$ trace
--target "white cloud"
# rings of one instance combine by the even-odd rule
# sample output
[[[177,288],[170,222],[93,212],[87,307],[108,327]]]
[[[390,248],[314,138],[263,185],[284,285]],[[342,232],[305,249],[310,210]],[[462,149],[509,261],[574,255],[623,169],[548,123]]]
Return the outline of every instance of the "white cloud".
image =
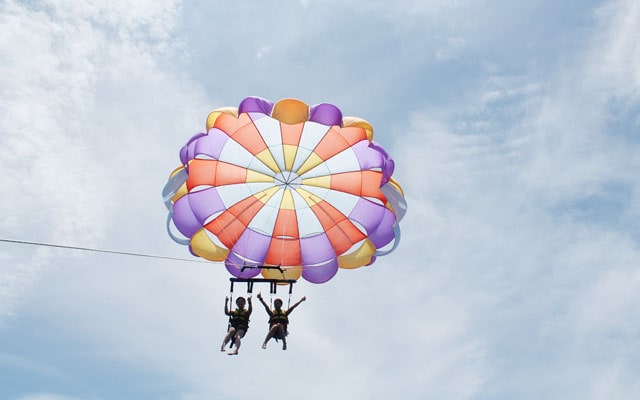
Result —
[[[619,0],[604,5],[596,14],[603,29],[602,34],[595,38],[595,46],[588,55],[590,60],[587,59],[589,71],[597,80],[589,83],[604,90],[615,99],[625,97],[627,101],[636,102],[640,96],[640,37],[640,28],[637,22],[640,17],[640,5],[637,1]]]
[[[259,60],[263,59],[271,50],[271,46],[267,45],[263,45],[265,46],[261,46],[257,51],[256,55],[256,59]]]
[[[462,297],[467,314],[479,317],[469,322],[477,330],[485,373],[475,397],[495,393],[511,397],[535,393],[544,398],[607,398],[614,394],[630,399],[639,392],[631,376],[640,356],[632,347],[640,331],[632,322],[638,318],[638,231],[624,223],[625,216],[634,212],[640,181],[633,172],[638,168],[638,139],[610,125],[612,100],[637,104],[635,90],[603,77],[622,73],[634,87],[632,72],[623,61],[603,69],[598,56],[606,46],[598,38],[633,35],[628,25],[616,23],[631,13],[637,18],[637,7],[621,2],[614,15],[602,23],[606,33],[597,36],[591,47],[568,64],[564,63],[544,84],[534,81],[513,85],[514,80],[492,80],[485,91],[476,91],[477,102],[460,103],[456,110],[424,110],[416,115],[412,127],[398,142],[395,152],[403,155],[398,161],[399,181],[405,185],[410,209],[404,228],[403,249],[409,259],[421,260],[433,270],[458,278],[447,281],[449,289]],[[609,55],[608,59],[626,59],[636,50],[621,45],[621,54]],[[512,366],[523,368],[536,377],[535,382],[528,382]],[[615,366],[616,373],[601,374],[605,365]],[[503,115],[505,111],[519,117],[513,123]],[[503,118],[492,117],[498,111]]]
[[[148,141],[139,148],[125,146],[132,136],[159,137],[162,127],[144,102],[154,101],[156,114],[168,102],[180,100],[166,92],[183,90],[171,75],[178,67],[167,73],[159,69],[166,56],[175,59],[181,46],[169,38],[178,16],[175,2],[152,2],[141,8],[139,3],[132,7],[124,2],[111,3],[108,7],[103,2],[75,4],[64,2],[43,2],[37,10],[29,5],[10,1],[3,4],[1,17],[4,28],[0,43],[5,56],[0,64],[0,106],[4,111],[0,118],[1,136],[0,157],[3,172],[0,183],[5,190],[5,199],[0,206],[3,237],[65,244],[90,245],[101,239],[115,212],[124,206],[127,168],[136,168],[127,161],[150,151],[154,143]],[[14,251],[4,246],[9,262],[3,263],[0,287],[0,315],[10,314],[15,295],[37,278],[43,265],[51,260],[47,249],[39,249],[25,262],[7,255]],[[183,111],[174,107],[176,126]]]

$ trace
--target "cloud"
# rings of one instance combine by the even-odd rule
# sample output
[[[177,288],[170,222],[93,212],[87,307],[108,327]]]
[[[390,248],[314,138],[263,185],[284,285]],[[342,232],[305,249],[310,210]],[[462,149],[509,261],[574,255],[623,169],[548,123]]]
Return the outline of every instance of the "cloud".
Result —
[[[594,35],[592,46],[576,56],[572,63],[561,65],[544,83],[533,80],[514,90],[513,80],[491,80],[488,89],[471,92],[480,100],[461,104],[458,110],[439,113],[431,109],[417,112],[411,129],[399,139],[395,152],[405,155],[398,161],[399,181],[414,183],[407,188],[410,211],[404,227],[404,248],[416,249],[409,259],[423,259],[434,269],[458,278],[450,280],[451,289],[464,298],[469,314],[483,317],[469,324],[477,329],[489,378],[478,391],[480,397],[509,393],[509,397],[537,393],[538,397],[601,398],[624,387],[634,393],[637,387],[625,381],[639,358],[635,350],[629,355],[629,347],[640,332],[628,322],[637,319],[638,289],[638,230],[627,225],[625,216],[634,213],[639,179],[628,172],[637,170],[638,142],[623,126],[610,124],[612,118],[628,116],[610,108],[611,100],[636,105],[635,90],[602,77],[624,71],[624,61],[603,69],[599,57],[607,46],[599,40],[632,34],[627,25],[615,22],[637,14],[637,7],[621,1],[612,16],[601,24],[605,32]],[[620,45],[621,55],[609,54],[607,58],[615,60],[635,50]],[[603,365],[615,365],[618,373],[601,375]],[[520,117],[513,120],[503,115],[494,120],[493,113],[506,111]],[[580,382],[585,389],[569,388],[568,382]],[[634,84],[632,69],[626,71],[631,88]],[[525,367],[529,373],[521,376],[514,368]],[[524,382],[531,374],[537,377],[535,384]],[[602,382],[607,389],[598,390],[592,382]],[[499,101],[509,99],[506,106]]]
[[[264,58],[271,50],[271,46],[267,45],[264,45],[259,48],[256,54],[256,58],[258,61]]]
[[[76,7],[63,2],[43,2],[40,9],[10,1],[3,5],[0,17],[6,29],[0,41],[5,56],[0,65],[0,106],[5,111],[0,118],[1,136],[0,159],[3,172],[0,183],[8,195],[0,207],[4,237],[66,244],[91,245],[102,238],[117,210],[122,208],[126,177],[137,155],[149,153],[142,147],[124,147],[133,136],[155,138],[170,126],[158,126],[158,120],[149,110],[149,100],[154,101],[156,114],[166,106],[179,118],[186,108],[175,107],[176,92],[192,90],[176,83],[177,67],[164,69],[165,57],[175,58],[180,50],[180,43],[169,39],[177,17],[177,7],[174,2],[156,3],[131,7],[123,2],[116,2],[107,7],[102,4],[84,3]],[[22,249],[17,252],[34,250],[34,256],[24,259],[6,247],[0,286],[0,315],[10,315],[15,296],[41,274],[42,269],[57,253],[44,249]]]
[[[636,1],[620,0],[608,4],[600,8],[596,13],[597,20],[603,28],[602,33],[594,38],[594,46],[588,57],[595,62],[588,63],[588,72],[599,79],[591,83],[607,91],[607,94],[615,98],[626,97],[628,102],[637,102],[640,95],[640,49],[637,44],[640,39],[640,29],[637,24],[637,20],[640,13],[640,6]]]
[[[44,12],[33,12],[9,2],[3,9],[2,20],[8,34],[3,35],[2,46],[8,55],[2,65],[2,93],[0,106],[6,111],[0,121],[3,130],[2,145],[2,186],[11,189],[11,194],[2,205],[4,235],[11,234],[20,238],[31,237],[50,238],[52,234],[62,239],[67,238],[74,225],[80,222],[79,215],[93,226],[90,220],[97,212],[87,212],[101,207],[100,187],[93,185],[94,174],[101,174],[101,168],[86,157],[86,144],[81,137],[64,133],[75,132],[82,123],[83,110],[92,101],[87,89],[92,85],[93,65],[86,59],[92,56],[91,40],[96,40],[91,31],[75,25],[66,32]],[[43,261],[36,258],[32,270],[15,260],[3,264],[3,286],[8,286],[4,293],[15,293],[22,285],[12,288],[8,281],[27,283]],[[0,302],[3,315],[7,312],[11,299],[5,295]],[[71,41],[79,32],[82,39]],[[67,115],[75,115],[80,117],[69,120]],[[67,207],[70,198],[75,200]]]

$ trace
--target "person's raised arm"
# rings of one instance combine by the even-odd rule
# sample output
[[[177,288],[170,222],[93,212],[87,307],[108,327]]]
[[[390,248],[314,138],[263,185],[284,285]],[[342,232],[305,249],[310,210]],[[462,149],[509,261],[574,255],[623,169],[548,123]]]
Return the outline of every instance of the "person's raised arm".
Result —
[[[306,300],[306,296],[303,296],[302,298],[287,310],[285,314],[288,316],[299,304]]]
[[[257,297],[264,307],[267,313],[270,315],[272,314],[271,310],[264,300],[260,292],[259,292],[257,296]]]
[[[248,314],[249,316],[252,312],[252,300],[251,296],[248,296]]]
[[[225,304],[224,309],[225,315],[230,315],[229,309],[228,306],[229,301],[229,297],[227,296],[225,299]]]

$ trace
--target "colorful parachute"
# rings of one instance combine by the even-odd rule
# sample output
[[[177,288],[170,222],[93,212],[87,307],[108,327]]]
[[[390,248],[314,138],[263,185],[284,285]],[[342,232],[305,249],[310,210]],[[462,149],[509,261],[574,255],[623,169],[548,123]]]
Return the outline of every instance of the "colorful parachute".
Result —
[[[181,166],[173,171],[163,191],[163,196],[168,209],[167,230],[174,241],[187,245],[194,255],[213,261],[224,262],[229,272],[237,278],[252,278],[262,272],[263,277],[271,279],[297,279],[301,276],[308,281],[316,283],[326,282],[334,276],[339,268],[355,268],[371,264],[377,257],[391,252],[400,240],[399,222],[407,211],[402,188],[391,178],[395,163],[384,150],[372,140],[373,130],[369,123],[359,118],[344,118],[337,107],[327,103],[310,106],[297,99],[283,99],[275,103],[251,96],[243,100],[238,108],[222,108],[211,112],[206,121],[206,132],[194,135],[180,151]],[[280,266],[283,271],[264,268],[259,266]]]

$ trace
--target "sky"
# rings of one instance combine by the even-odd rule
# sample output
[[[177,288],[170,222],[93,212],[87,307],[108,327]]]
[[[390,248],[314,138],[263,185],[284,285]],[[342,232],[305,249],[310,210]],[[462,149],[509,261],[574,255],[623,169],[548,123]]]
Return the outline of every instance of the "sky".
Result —
[[[640,3],[634,0],[502,1],[409,0],[392,3],[375,0],[188,1],[167,0],[113,1],[0,1],[0,129],[0,238],[155,255],[190,260],[176,261],[0,242],[0,398],[13,400],[200,399],[251,399],[276,395],[283,400],[340,398],[359,399],[640,399],[640,119]],[[327,102],[374,125],[374,138],[396,159],[395,179],[403,186],[408,205],[398,249],[369,267],[341,271],[327,284],[297,283],[291,300],[308,297],[291,316],[289,350],[259,348],[267,329],[267,315],[257,307],[237,358],[218,351],[228,323],[222,309],[229,292],[228,274],[220,264],[199,263],[167,236],[161,191],[171,171],[179,165],[178,151],[193,134],[203,131],[207,114],[216,107],[235,106],[248,95],[274,100],[293,97],[311,104]]]

